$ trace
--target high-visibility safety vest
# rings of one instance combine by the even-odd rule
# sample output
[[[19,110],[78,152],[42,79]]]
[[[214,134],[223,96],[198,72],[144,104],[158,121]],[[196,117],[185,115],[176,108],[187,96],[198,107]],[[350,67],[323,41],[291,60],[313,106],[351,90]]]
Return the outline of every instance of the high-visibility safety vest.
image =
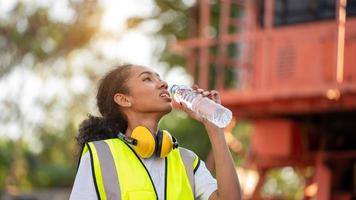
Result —
[[[82,157],[88,150],[91,157],[91,164],[94,182],[98,199],[103,200],[149,200],[158,199],[157,191],[150,175],[147,169],[138,156],[130,146],[119,139],[115,138],[105,140],[90,142],[85,145],[82,153]],[[174,200],[183,199],[185,200],[194,199],[194,174],[200,163],[199,159],[192,151],[180,147],[171,151],[165,158],[165,180],[164,195],[166,200]]]

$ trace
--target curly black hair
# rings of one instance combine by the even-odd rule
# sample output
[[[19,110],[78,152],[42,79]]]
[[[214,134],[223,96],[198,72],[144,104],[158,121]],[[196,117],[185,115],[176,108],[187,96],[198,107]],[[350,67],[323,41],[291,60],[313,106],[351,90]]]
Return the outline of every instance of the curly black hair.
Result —
[[[130,70],[134,65],[129,64],[117,66],[106,74],[100,81],[96,98],[97,100],[97,106],[102,117],[93,116],[88,113],[88,118],[81,122],[79,126],[79,134],[77,138],[77,141],[80,147],[82,147],[88,142],[113,138],[117,137],[118,131],[125,133],[128,125],[126,116],[122,112],[119,107],[114,101],[114,95],[117,93],[129,94],[129,91],[126,84],[125,84],[129,76]]]

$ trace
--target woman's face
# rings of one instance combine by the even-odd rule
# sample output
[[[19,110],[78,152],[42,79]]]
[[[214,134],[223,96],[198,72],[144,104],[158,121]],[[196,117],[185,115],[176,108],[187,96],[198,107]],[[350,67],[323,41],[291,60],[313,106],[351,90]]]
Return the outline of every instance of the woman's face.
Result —
[[[148,68],[140,66],[135,66],[130,69],[130,76],[127,81],[127,86],[129,90],[129,94],[127,95],[131,103],[131,107],[130,108],[137,112],[146,113],[160,113],[164,115],[168,113],[173,109],[171,104],[172,100],[168,91],[168,86],[166,82],[160,79],[160,76],[155,72]]]

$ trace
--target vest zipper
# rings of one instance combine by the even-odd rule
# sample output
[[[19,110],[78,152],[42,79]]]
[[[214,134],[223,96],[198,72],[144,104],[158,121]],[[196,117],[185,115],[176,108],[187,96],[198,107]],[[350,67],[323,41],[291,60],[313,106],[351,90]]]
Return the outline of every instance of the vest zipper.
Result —
[[[134,150],[127,144],[124,142],[123,143],[129,147],[129,148],[134,154],[140,162],[142,166],[143,166],[147,173],[147,175],[148,175],[153,187],[156,197],[157,200],[158,200],[158,195],[154,184],[151,176],[149,172],[146,167],[141,160]]]

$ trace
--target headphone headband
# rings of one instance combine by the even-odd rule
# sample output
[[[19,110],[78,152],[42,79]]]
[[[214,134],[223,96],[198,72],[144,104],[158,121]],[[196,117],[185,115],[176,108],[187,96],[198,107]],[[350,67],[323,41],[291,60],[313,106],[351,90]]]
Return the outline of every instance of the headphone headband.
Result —
[[[123,133],[119,131],[118,135],[117,136],[118,138],[128,143],[136,146],[137,144],[137,140],[133,138],[130,137],[126,137]]]

